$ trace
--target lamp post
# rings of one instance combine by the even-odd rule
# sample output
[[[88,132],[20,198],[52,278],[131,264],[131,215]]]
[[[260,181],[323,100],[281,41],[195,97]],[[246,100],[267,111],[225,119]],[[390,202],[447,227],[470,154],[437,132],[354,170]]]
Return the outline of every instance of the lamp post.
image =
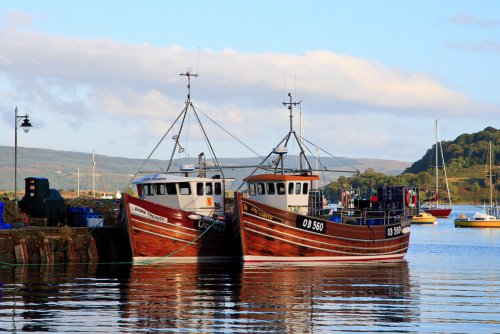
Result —
[[[23,122],[20,126],[24,131],[26,134],[32,126],[30,122],[29,121],[29,117],[27,114],[23,116],[18,116],[18,109],[16,105],[15,112],[15,178],[14,176],[15,187],[14,196],[15,206],[18,207],[17,190],[17,131],[18,125],[22,118]]]

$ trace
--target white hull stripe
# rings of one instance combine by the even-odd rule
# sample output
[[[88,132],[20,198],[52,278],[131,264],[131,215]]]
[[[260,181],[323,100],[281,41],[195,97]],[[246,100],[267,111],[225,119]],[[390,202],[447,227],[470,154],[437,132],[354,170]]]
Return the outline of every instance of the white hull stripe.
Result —
[[[132,219],[133,222],[146,225],[149,226],[162,230],[169,231],[174,231],[173,229],[161,226],[155,225],[157,224],[153,224],[137,219]],[[179,226],[171,224],[170,225],[175,228],[175,233],[181,234],[187,236],[191,238],[195,238],[197,236],[194,234],[192,234],[193,231],[197,231],[194,229],[190,229],[183,227],[185,229],[192,233],[188,233],[178,231]],[[135,225],[131,225],[134,229],[138,229],[139,228]],[[156,233],[152,232],[150,233],[154,234]]]
[[[273,224],[282,226],[286,228],[295,230],[306,233],[312,234],[316,234],[316,233],[306,230],[301,229],[281,223],[276,222],[268,219],[245,212],[244,215],[252,216],[253,217],[259,220],[265,221]],[[387,239],[368,240],[348,238],[344,237],[328,235],[326,234],[322,234],[326,237],[334,239],[346,240],[350,241],[365,242],[370,242],[368,243],[384,241]],[[259,228],[268,229],[268,228],[246,221],[245,222],[245,223],[252,224],[259,227]],[[396,239],[401,237],[394,237],[396,238],[390,238],[392,239]]]
[[[244,229],[251,232],[282,241],[282,242],[299,246],[323,251],[333,253],[348,254],[360,256],[358,255],[368,255],[365,253],[356,253],[337,250],[334,250],[317,247],[312,246],[297,242],[292,241],[277,237],[262,233],[258,231],[246,228]],[[399,253],[403,250],[407,250],[408,247],[403,247],[398,250],[390,252],[378,253],[376,254],[392,254]],[[371,249],[376,250],[380,248],[368,248],[354,247],[344,246],[348,248],[361,249]],[[311,242],[311,240],[305,239],[301,239],[307,241]],[[390,248],[399,246],[395,245]],[[382,248],[388,248],[386,247],[379,247]],[[337,246],[341,245],[334,245]]]
[[[239,260],[241,258],[238,256],[189,256],[184,257],[178,256],[174,256],[170,257],[133,257],[134,264],[149,264],[149,262],[158,263],[184,262],[188,263],[205,262],[212,262],[217,261],[226,262]]]
[[[389,239],[380,239],[372,240],[358,239],[342,237],[337,236],[333,236],[325,234],[319,234],[323,237],[330,239],[335,239],[347,241],[372,243],[377,242],[384,242]],[[300,237],[294,235],[279,231],[274,230],[274,229],[259,225],[250,221],[244,220],[244,224],[251,225],[260,229],[271,231],[275,233],[293,237],[300,238]],[[283,224],[279,224],[280,225],[292,230],[298,231],[303,233],[303,232],[307,233],[311,235],[319,235],[316,233]],[[260,219],[274,224],[278,224],[272,221],[258,217]],[[319,242],[321,241],[314,241],[318,243],[328,244],[330,243]],[[392,241],[401,237],[391,238]],[[309,240],[308,238],[304,240]]]
[[[345,262],[349,261],[356,262],[361,262],[383,260],[399,259],[404,257],[405,254],[391,254],[387,255],[380,255],[358,256],[337,256],[333,257],[329,256],[317,257],[286,257],[266,256],[262,256],[244,255],[242,259],[246,262],[294,262],[298,263],[307,262]]]
[[[142,229],[141,229],[137,227],[133,227],[134,230],[137,231],[141,231],[141,232],[153,235],[166,239],[173,240],[187,244],[193,243],[191,244],[196,245],[197,245],[197,243],[192,241],[193,240],[184,240],[172,237],[157,233]]]

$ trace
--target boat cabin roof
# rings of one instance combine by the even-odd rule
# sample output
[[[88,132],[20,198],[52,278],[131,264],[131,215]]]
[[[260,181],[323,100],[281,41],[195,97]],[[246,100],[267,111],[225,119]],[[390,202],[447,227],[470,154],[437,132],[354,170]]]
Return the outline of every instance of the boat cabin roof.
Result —
[[[246,182],[256,182],[261,181],[265,182],[274,181],[303,181],[318,180],[320,179],[319,175],[310,175],[288,174],[260,174],[258,175],[254,175],[250,176],[245,179]]]
[[[154,174],[147,175],[132,182],[135,184],[143,184],[164,183],[187,182],[204,182],[223,181],[223,179],[211,178],[202,178],[193,176],[189,177],[164,173],[160,173]]]

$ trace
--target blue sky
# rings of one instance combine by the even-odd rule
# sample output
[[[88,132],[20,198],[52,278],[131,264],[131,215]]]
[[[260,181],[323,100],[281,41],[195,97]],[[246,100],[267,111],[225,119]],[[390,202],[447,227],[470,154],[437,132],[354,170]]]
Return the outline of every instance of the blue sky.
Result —
[[[34,127],[30,134],[18,134],[19,146],[85,152],[124,157],[145,158],[183,108],[186,95],[186,80],[178,74],[190,69],[200,75],[192,80],[192,98],[195,106],[261,155],[266,155],[288,132],[288,111],[281,105],[289,91],[302,105],[304,137],[336,156],[376,158],[409,161],[418,160],[434,142],[434,119],[440,119],[440,140],[453,140],[460,134],[480,131],[488,126],[500,127],[500,1],[197,1],[42,1],[2,1],[0,5],[0,145],[14,146],[14,107],[29,115]],[[254,155],[209,121],[206,129],[218,157],[245,157]],[[190,157],[204,149],[193,130]],[[169,158],[172,141],[167,140],[155,158]]]

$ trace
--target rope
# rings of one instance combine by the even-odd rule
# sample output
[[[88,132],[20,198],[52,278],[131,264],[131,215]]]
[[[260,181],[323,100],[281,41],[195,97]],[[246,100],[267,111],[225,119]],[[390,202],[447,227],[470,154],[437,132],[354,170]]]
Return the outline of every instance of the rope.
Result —
[[[149,260],[144,260],[137,263],[144,264],[150,264],[150,263],[159,261],[165,258],[170,257],[174,255],[183,250],[189,246],[193,244],[203,236],[209,230],[220,220],[216,219],[215,219],[213,223],[198,236],[190,242],[177,250],[174,251],[167,255],[157,258]]]
[[[208,232],[219,220],[215,219],[213,223],[198,236],[187,244],[176,250],[164,256],[158,258],[136,262],[134,263],[145,264],[150,264],[172,256],[178,253],[196,242]],[[1,262],[0,260],[0,269],[8,267],[25,266],[54,266],[62,264],[60,263],[15,263]],[[133,264],[135,261],[117,261],[115,262],[98,262],[98,264]],[[72,264],[94,264],[89,262],[77,262],[79,263],[72,262]],[[65,250],[66,248],[61,249]]]

